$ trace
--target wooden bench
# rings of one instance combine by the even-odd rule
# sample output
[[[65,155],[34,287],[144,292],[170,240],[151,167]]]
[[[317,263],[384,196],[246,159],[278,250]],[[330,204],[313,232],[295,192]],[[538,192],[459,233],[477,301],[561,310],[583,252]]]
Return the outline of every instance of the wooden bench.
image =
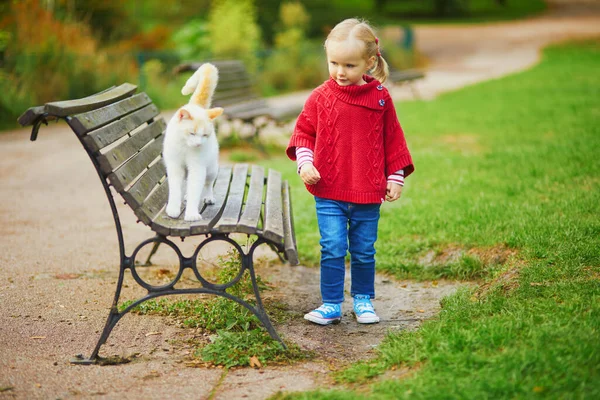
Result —
[[[144,301],[162,296],[181,294],[213,294],[228,298],[244,306],[257,316],[271,336],[283,344],[265,312],[260,296],[253,265],[254,250],[261,244],[268,244],[283,258],[295,266],[298,262],[295,239],[289,186],[278,171],[255,165],[240,164],[221,167],[214,186],[215,204],[204,206],[201,213],[203,220],[192,222],[169,218],[164,211],[168,193],[168,181],[161,155],[166,123],[149,97],[144,93],[135,94],[136,86],[125,83],[82,99],[54,102],[28,109],[18,120],[22,126],[32,126],[31,140],[35,140],[41,124],[54,119],[64,119],[77,136],[95,167],[111,207],[118,238],[120,257],[119,277],[113,302],[103,331],[90,357],[72,361],[85,364],[97,362],[100,348],[106,341],[117,322],[129,311]],[[197,266],[196,259],[203,246],[215,240],[225,241],[238,250],[242,261],[238,275],[228,283],[216,284],[207,281]],[[135,258],[145,245],[156,247],[160,244],[170,246],[179,258],[179,266],[174,278],[170,283],[158,286],[144,281],[138,272],[140,262]],[[142,242],[130,253],[126,252],[122,228],[111,186],[131,208],[139,220],[154,231],[154,236]],[[118,307],[125,271],[130,272],[135,280],[147,293],[120,312]],[[246,270],[250,275],[256,299],[255,305],[228,293],[227,289],[239,281]],[[184,257],[180,249],[169,237],[184,237],[206,235],[191,258]],[[191,269],[198,282],[198,288],[175,288],[185,269]],[[242,233],[257,238],[246,252],[229,234]]]
[[[413,69],[409,70],[398,70],[389,66],[389,73],[388,81],[396,85],[408,84],[415,98],[420,98],[420,96],[414,85],[414,82],[425,77],[425,75],[423,71]]]
[[[219,69],[219,81],[211,105],[224,108],[226,117],[230,119],[239,119],[245,122],[252,122],[258,117],[265,116],[278,122],[282,122],[298,116],[302,109],[303,103],[274,107],[267,104],[266,100],[257,93],[249,73],[241,60],[216,60],[211,62]],[[174,72],[179,74],[196,71],[204,62],[191,62],[179,65]]]

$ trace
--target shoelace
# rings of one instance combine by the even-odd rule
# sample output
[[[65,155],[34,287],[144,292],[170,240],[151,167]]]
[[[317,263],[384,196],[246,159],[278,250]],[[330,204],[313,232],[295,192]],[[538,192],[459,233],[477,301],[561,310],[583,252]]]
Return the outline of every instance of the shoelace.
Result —
[[[324,314],[326,314],[333,313],[337,311],[335,307],[330,305],[327,305],[323,304],[318,308],[314,311],[320,311]]]
[[[371,303],[367,302],[357,302],[355,306],[357,310],[360,314],[367,312],[374,313],[374,308]]]

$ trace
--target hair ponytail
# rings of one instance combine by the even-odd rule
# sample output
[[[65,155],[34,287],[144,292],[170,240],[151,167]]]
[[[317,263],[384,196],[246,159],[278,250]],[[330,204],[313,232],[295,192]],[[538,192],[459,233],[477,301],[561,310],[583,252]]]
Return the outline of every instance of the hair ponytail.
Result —
[[[371,75],[376,79],[382,83],[385,83],[389,75],[389,69],[388,65],[386,61],[383,57],[379,51],[376,56],[376,62],[375,66],[371,71]]]

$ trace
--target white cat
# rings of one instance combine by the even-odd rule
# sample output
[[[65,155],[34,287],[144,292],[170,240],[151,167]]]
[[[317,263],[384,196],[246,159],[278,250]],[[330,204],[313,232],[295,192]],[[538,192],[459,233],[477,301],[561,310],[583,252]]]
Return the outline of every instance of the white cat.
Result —
[[[223,113],[223,107],[209,108],[218,80],[218,70],[214,65],[207,63],[199,67],[197,71],[188,80],[182,89],[182,94],[186,95],[193,92],[189,103],[178,109],[167,125],[166,133],[163,145],[163,156],[166,167],[169,187],[169,195],[166,211],[167,215],[172,218],[178,218],[181,213],[181,205],[185,188],[186,206],[184,217],[185,221],[196,221],[202,219],[199,211],[201,198],[206,204],[214,204],[213,185],[217,175],[219,150],[213,120]]]

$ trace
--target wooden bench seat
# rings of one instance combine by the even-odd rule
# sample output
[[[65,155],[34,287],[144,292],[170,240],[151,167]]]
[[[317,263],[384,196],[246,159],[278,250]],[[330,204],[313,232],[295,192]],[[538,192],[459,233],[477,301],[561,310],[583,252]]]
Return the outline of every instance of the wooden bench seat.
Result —
[[[28,109],[19,119],[20,125],[32,127],[31,141],[36,139],[40,125],[51,119],[64,119],[79,139],[97,170],[112,210],[118,237],[121,263],[120,274],[113,304],[103,332],[90,358],[78,362],[91,363],[96,361],[100,347],[104,344],[119,319],[134,307],[145,301],[156,297],[174,294],[205,293],[224,296],[246,307],[256,315],[273,338],[282,342],[272,325],[262,305],[256,283],[253,265],[253,254],[256,247],[266,243],[293,266],[298,263],[289,186],[278,171],[255,165],[239,164],[221,166],[214,186],[215,204],[204,206],[201,212],[203,220],[192,222],[170,218],[164,213],[168,195],[168,180],[161,154],[166,125],[157,108],[145,92],[136,94],[136,86],[126,83],[83,99],[54,102]],[[238,276],[227,284],[213,284],[204,279],[196,264],[196,257],[185,258],[170,237],[186,237],[205,234],[206,238],[198,245],[197,251],[210,241],[221,240],[229,243],[241,253],[242,265]],[[154,252],[161,243],[176,249],[180,259],[179,273],[171,283],[156,287],[141,280],[136,270],[140,262],[135,260],[139,249],[154,242]],[[131,208],[139,220],[155,232],[155,236],[141,243],[131,253],[126,253],[122,229],[111,186]],[[138,283],[147,290],[147,294],[122,311],[117,309],[124,273],[130,271]],[[227,289],[237,282],[246,270],[251,275],[256,297],[256,306],[228,293]],[[198,288],[186,290],[174,288],[186,268],[192,269],[199,282]],[[256,240],[246,252],[229,236],[232,232],[255,236]]]

